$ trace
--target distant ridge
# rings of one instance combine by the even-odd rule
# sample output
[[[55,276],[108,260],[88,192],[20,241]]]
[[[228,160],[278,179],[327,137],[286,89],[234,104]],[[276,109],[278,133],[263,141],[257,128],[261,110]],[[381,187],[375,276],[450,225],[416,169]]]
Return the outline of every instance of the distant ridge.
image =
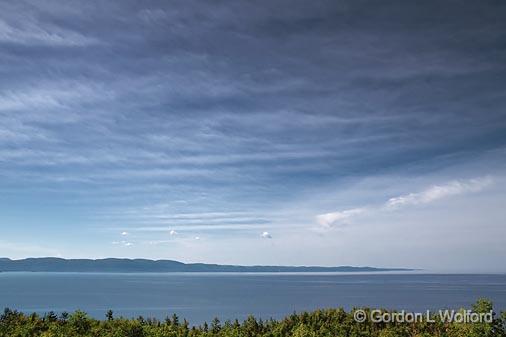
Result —
[[[12,260],[8,258],[0,258],[0,272],[71,272],[99,272],[122,273],[142,273],[165,272],[370,272],[393,271],[411,271],[414,269],[398,268],[384,268],[364,267],[342,266],[332,267],[310,266],[249,266],[208,264],[200,263],[184,263],[172,260],[127,259],[112,258],[100,259],[66,259],[50,257],[45,258],[31,258],[16,260]]]

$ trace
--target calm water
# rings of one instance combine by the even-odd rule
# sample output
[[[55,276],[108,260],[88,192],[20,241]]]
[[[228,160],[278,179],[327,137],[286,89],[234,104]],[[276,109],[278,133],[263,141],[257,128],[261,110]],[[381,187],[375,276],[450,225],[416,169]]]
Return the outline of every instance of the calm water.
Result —
[[[199,324],[216,316],[223,320],[236,318],[243,319],[249,314],[265,318],[279,318],[293,312],[328,307],[342,307],[349,309],[354,306],[367,306],[420,311],[469,306],[478,298],[485,297],[493,300],[496,310],[506,310],[506,275],[357,274],[183,274],[94,274],[58,273],[0,273],[0,308],[8,307],[27,312],[69,311],[81,309],[98,318],[103,318],[106,311],[111,308],[116,315],[153,317],[162,318],[175,312],[181,317],[187,318],[192,324]]]

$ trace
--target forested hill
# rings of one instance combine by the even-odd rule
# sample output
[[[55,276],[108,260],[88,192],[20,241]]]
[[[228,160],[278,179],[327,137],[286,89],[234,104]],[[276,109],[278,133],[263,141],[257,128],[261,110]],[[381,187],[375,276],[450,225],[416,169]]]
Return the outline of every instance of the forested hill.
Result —
[[[13,260],[6,258],[0,258],[0,272],[16,271],[39,272],[365,272],[388,271],[409,271],[412,269],[392,268],[357,267],[347,266],[328,267],[312,266],[248,266],[195,263],[186,263],[170,260],[126,259],[120,259],[112,258],[92,260],[93,259],[71,259],[51,258],[30,258],[17,260]]]

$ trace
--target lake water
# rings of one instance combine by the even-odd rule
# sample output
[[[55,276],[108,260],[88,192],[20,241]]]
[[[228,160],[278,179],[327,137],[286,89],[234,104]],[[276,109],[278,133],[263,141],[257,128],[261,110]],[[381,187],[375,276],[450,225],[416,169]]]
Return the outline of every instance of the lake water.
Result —
[[[103,318],[108,309],[112,309],[116,316],[134,317],[139,316],[163,318],[174,313],[194,324],[200,324],[217,316],[223,321],[227,319],[244,319],[250,314],[264,318],[280,318],[295,311],[300,311],[331,307],[343,307],[347,310],[355,306],[365,306],[414,311],[436,310],[447,308],[469,307],[477,298],[484,297],[493,300],[496,311],[506,310],[506,275],[464,275],[414,274],[238,274],[216,273],[125,274],[73,273],[0,273],[0,308],[7,307],[25,312],[70,311],[81,309],[98,318]]]

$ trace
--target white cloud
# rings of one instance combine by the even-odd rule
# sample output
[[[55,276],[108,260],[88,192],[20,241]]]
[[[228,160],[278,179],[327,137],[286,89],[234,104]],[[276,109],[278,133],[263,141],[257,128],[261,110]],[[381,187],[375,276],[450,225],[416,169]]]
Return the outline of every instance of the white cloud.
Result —
[[[144,242],[143,243],[150,245],[159,245],[172,243],[172,241],[170,240],[153,240]]]
[[[172,230],[176,231],[175,235],[178,235],[180,230],[182,232],[191,230],[206,231],[229,230],[236,230],[259,229],[266,228],[270,226],[270,224],[226,224],[196,225],[183,223],[180,225],[168,227],[164,226],[153,226],[133,227],[129,228],[130,231],[141,232],[170,232]],[[161,219],[160,221],[150,221],[145,223],[154,223],[158,222],[163,223]],[[137,222],[141,223],[142,221]]]
[[[134,244],[132,243],[127,241],[121,240],[123,241],[113,241],[112,244],[115,245],[122,245],[128,247],[128,246],[132,246]]]
[[[175,230],[170,230],[169,234],[172,236],[174,236],[178,234]]]
[[[83,46],[98,43],[96,39],[88,37],[76,32],[53,25],[47,24],[42,25],[40,22],[37,22],[31,17],[26,16],[22,18],[24,21],[22,25],[14,26],[3,20],[0,20],[0,41],[30,45],[31,44],[38,44],[56,46]]]
[[[200,240],[200,237],[199,236],[195,236],[194,239],[196,240]]]
[[[352,217],[353,216],[361,214],[367,211],[363,208],[356,208],[347,210],[328,213],[317,215],[316,219],[319,224],[324,227],[330,227]]]
[[[266,231],[262,232],[261,236],[262,238],[271,239],[272,237],[270,233]]]
[[[421,192],[411,193],[391,198],[380,207],[366,207],[356,208],[317,215],[316,220],[318,224],[325,228],[329,228],[338,224],[342,224],[351,218],[359,215],[366,214],[388,210],[397,210],[405,206],[427,204],[448,197],[468,193],[477,192],[492,184],[493,180],[489,177],[480,177],[482,178],[471,179],[463,181],[451,181],[443,185],[434,185]]]
[[[411,205],[427,204],[440,199],[469,192],[478,192],[492,183],[492,180],[489,176],[484,178],[473,179],[466,181],[453,181],[443,185],[434,185],[424,191],[417,193],[412,193],[389,199],[385,205],[388,208],[397,208],[402,206]]]
[[[125,236],[129,235],[129,233],[125,231],[121,232],[122,237],[123,236]]]

